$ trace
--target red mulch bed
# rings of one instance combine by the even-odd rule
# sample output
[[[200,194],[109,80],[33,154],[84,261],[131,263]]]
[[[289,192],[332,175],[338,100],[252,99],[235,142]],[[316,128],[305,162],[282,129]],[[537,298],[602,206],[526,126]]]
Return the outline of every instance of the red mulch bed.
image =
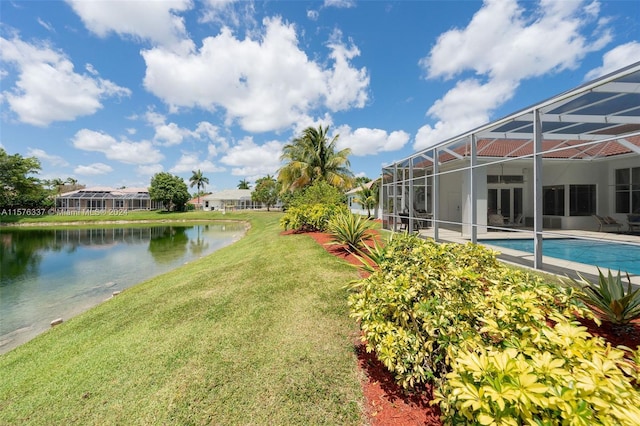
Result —
[[[366,404],[366,411],[372,426],[409,426],[414,425],[441,426],[439,407],[429,405],[432,398],[432,389],[428,387],[419,391],[409,393],[403,390],[395,381],[392,375],[376,357],[374,353],[367,353],[363,344],[359,340],[355,342],[355,349],[360,367],[367,379],[362,383]],[[588,328],[588,332],[602,337],[614,346],[623,345],[633,349],[640,345],[640,320],[634,322],[630,325],[623,328],[604,323],[599,328],[592,320],[580,319],[581,324]],[[327,233],[309,232],[305,234],[310,236],[330,253],[354,265],[360,265],[360,261],[342,246],[326,244],[332,239]],[[361,276],[366,277],[365,273],[361,271]],[[285,234],[295,233],[288,230]]]

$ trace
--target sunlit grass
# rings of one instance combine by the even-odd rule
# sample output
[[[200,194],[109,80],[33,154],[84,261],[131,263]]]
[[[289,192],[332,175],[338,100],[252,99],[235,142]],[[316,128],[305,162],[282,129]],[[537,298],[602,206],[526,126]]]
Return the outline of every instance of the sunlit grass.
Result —
[[[345,284],[358,276],[353,268],[328,254],[306,235],[280,235],[279,214],[263,212],[227,214],[205,213],[160,214],[163,218],[192,220],[206,218],[250,220],[252,227],[243,239],[204,258],[133,287],[107,302],[53,329],[0,357],[0,424],[217,424],[285,425],[294,424],[362,424],[362,398],[352,340],[358,327],[348,317]],[[154,213],[146,212],[136,217],[142,220],[152,220]]]

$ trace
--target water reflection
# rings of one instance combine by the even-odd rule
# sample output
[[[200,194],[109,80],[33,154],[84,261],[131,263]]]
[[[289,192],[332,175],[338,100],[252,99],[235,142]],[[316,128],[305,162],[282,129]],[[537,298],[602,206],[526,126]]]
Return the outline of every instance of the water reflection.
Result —
[[[0,354],[48,329],[51,321],[60,317],[67,319],[105,300],[115,291],[123,289],[208,254],[238,239],[244,231],[243,224],[223,224],[168,225],[139,227],[67,229],[24,229],[6,228],[0,229]]]

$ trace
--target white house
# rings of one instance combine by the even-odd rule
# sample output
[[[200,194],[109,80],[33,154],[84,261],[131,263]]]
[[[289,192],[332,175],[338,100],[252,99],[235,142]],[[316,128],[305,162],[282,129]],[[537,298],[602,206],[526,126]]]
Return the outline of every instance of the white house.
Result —
[[[251,189],[230,189],[216,192],[203,196],[201,198],[202,207],[204,211],[215,211],[240,210],[260,208],[262,207],[261,203],[256,203],[251,200]]]
[[[383,168],[382,199],[383,226],[388,229],[398,229],[409,215],[409,229],[416,229],[421,222],[417,210],[429,216],[434,238],[439,239],[439,230],[455,231],[475,243],[478,236],[492,230],[517,229],[535,240],[534,267],[542,265],[542,245],[544,237],[553,235],[554,230],[561,230],[567,235],[579,236],[581,231],[597,231],[599,226],[594,215],[607,216],[627,227],[628,214],[640,213],[640,61],[627,67],[488,124],[443,141]],[[502,218],[498,223],[492,221],[495,217]]]

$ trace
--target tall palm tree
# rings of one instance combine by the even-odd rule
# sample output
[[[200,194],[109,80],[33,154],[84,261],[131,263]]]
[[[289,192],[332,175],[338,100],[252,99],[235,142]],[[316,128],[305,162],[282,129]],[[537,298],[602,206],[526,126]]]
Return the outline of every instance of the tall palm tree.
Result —
[[[238,189],[250,189],[249,184],[249,182],[245,179],[241,179],[243,180],[240,180],[238,185]]]
[[[329,142],[327,135],[330,126],[323,128],[320,124],[318,128],[309,127],[303,131],[302,135],[285,146],[281,158],[286,164],[279,170],[278,179],[283,184],[283,189],[292,191],[306,186],[318,180],[324,180],[331,185],[340,189],[350,189],[353,184],[353,175],[350,169],[350,163],[348,157],[351,153],[349,147],[336,152],[336,147],[339,135],[334,136]]]
[[[198,205],[200,205],[200,187],[204,188],[205,184],[209,184],[209,179],[203,175],[203,172],[199,169],[196,171],[192,171],[192,175],[189,180],[190,182],[190,187],[196,186],[198,193]]]

